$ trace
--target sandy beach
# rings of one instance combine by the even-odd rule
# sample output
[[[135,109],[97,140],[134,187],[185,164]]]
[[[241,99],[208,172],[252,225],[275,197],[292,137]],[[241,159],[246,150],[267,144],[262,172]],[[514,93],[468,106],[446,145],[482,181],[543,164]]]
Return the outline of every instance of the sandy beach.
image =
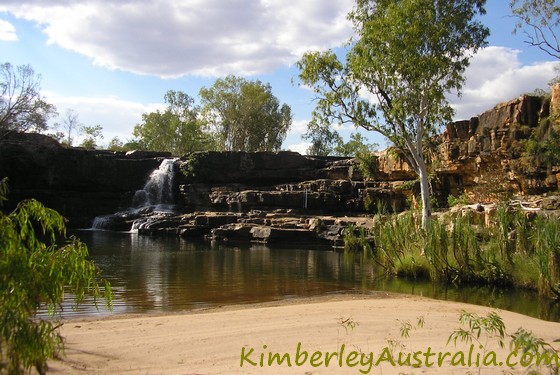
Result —
[[[61,330],[66,342],[66,355],[60,360],[50,361],[49,366],[52,374],[222,374],[421,374],[444,373],[449,374],[484,373],[524,373],[528,370],[521,365],[521,355],[510,355],[508,338],[504,349],[500,349],[495,338],[489,338],[483,334],[480,339],[486,349],[480,348],[480,344],[447,344],[448,336],[460,326],[459,317],[463,310],[481,315],[495,311],[503,318],[508,335],[514,333],[520,326],[560,349],[560,323],[548,322],[518,314],[479,306],[408,296],[380,293],[373,295],[337,295],[253,305],[228,306],[177,314],[122,316],[118,315],[100,319],[67,320]],[[401,335],[401,327],[409,322],[412,327],[407,338]],[[416,326],[419,319],[425,321],[422,327]]]

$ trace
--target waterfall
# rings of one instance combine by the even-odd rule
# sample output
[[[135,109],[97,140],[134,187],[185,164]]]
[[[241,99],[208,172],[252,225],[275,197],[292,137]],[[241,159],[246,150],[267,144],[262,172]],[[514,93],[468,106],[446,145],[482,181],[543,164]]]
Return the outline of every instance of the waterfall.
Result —
[[[158,168],[152,172],[142,190],[136,191],[131,205],[135,208],[139,208],[149,206],[156,206],[173,205],[173,191],[174,165],[175,159],[164,159]]]
[[[163,215],[168,215],[173,213],[175,208],[174,203],[173,188],[175,159],[164,159],[158,168],[151,173],[143,189],[136,191],[132,200],[132,206],[125,210],[113,214],[96,217],[93,222],[91,230],[110,230],[125,231],[136,230],[140,224],[149,220],[148,216]]]

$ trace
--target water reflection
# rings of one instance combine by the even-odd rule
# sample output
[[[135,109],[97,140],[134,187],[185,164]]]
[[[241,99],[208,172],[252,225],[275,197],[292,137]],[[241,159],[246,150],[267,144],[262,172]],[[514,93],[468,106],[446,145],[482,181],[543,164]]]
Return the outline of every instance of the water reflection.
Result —
[[[263,302],[294,297],[314,296],[340,292],[383,290],[479,304],[515,311],[549,320],[560,321],[560,307],[547,301],[541,301],[532,293],[492,288],[470,287],[453,288],[429,283],[414,283],[404,280],[389,280],[379,275],[379,271],[369,264],[363,264],[358,257],[347,256],[330,251],[288,248],[269,248],[261,245],[243,246],[238,247],[204,242],[190,242],[174,237],[151,237],[120,233],[90,231],[77,233],[79,237],[88,244],[91,255],[111,283],[115,292],[115,313],[135,313],[157,311],[180,311],[200,307],[239,303]],[[98,311],[89,303],[76,311],[65,307],[65,315],[76,315],[109,314],[103,307]]]

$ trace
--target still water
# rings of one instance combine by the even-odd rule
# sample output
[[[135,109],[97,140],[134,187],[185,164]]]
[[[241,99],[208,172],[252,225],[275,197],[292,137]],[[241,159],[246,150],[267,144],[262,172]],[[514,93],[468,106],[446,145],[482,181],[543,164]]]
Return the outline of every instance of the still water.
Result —
[[[532,293],[515,290],[479,287],[447,287],[426,282],[418,283],[402,280],[387,280],[379,275],[370,264],[362,264],[358,256],[354,257],[323,249],[272,247],[260,245],[248,245],[238,246],[205,242],[191,242],[175,237],[151,237],[134,234],[99,231],[81,231],[76,234],[88,245],[92,259],[96,262],[112,285],[114,293],[114,308],[112,312],[105,309],[102,302],[97,311],[90,300],[75,310],[64,304],[64,316],[80,316],[171,311],[178,311],[231,304],[262,302],[292,298],[350,292],[369,293],[376,291],[397,292],[478,304],[514,311],[547,320],[560,321],[560,304],[540,299]]]

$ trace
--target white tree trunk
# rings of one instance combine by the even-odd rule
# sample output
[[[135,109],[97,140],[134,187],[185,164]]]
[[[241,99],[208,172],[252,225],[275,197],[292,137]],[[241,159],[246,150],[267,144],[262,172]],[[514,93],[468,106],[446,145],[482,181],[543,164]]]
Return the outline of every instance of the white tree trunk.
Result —
[[[425,163],[422,161],[419,166],[419,173],[421,193],[422,207],[422,229],[426,234],[430,228],[431,209],[430,192],[430,186],[429,182],[427,169]]]

